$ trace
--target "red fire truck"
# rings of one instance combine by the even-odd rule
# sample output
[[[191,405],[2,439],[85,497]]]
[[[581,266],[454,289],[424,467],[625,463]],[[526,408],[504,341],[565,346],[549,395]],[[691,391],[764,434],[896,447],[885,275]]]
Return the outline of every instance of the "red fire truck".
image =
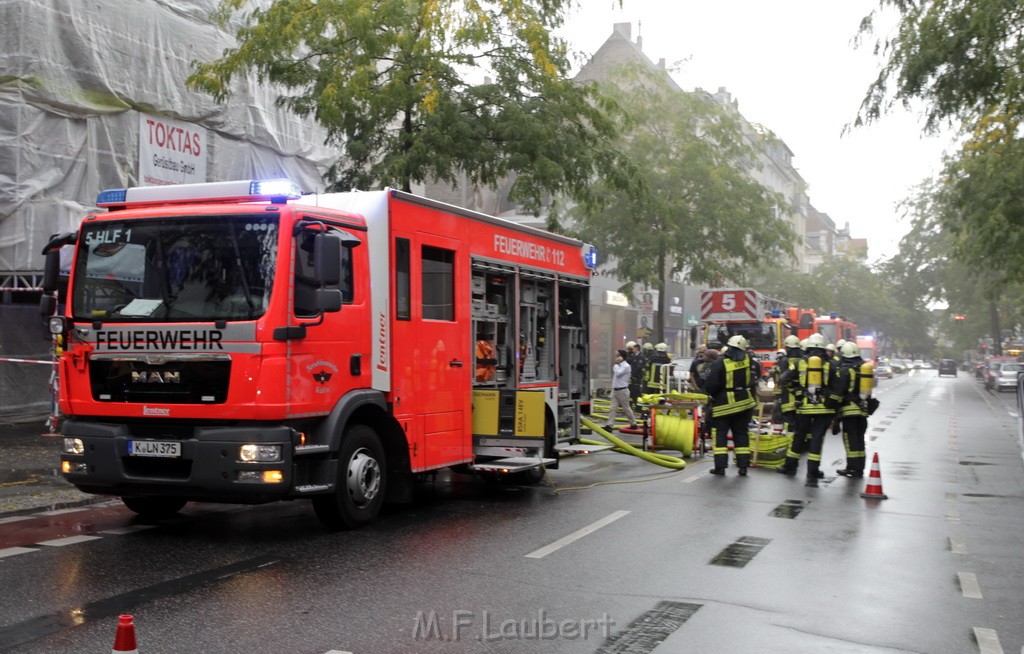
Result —
[[[55,290],[62,244],[75,245],[66,301],[49,326],[58,339],[63,475],[84,492],[120,496],[132,511],[153,515],[175,513],[189,500],[247,503],[310,497],[317,516],[330,527],[355,527],[375,519],[384,500],[404,501],[417,474],[449,467],[493,475],[515,473],[536,480],[542,466],[557,467],[556,446],[578,438],[580,404],[589,401],[588,288],[596,257],[593,248],[575,240],[393,190],[301,197],[293,183],[276,180],[119,189],[101,192],[96,205],[109,210],[86,216],[78,232],[57,237],[47,246],[45,288]],[[57,302],[48,294],[42,310],[52,313]]]
[[[817,322],[818,331],[823,334],[827,343],[835,343],[841,339],[848,341],[855,341],[858,334],[857,325],[835,312],[831,312],[827,317],[818,317]]]
[[[783,345],[784,338],[792,333],[796,333],[795,326],[790,325],[787,311],[791,308],[789,304],[766,296],[753,289],[712,289],[701,292],[701,315],[704,343],[710,347],[722,347],[732,335],[743,335],[757,355],[765,371],[774,366],[777,352]]]

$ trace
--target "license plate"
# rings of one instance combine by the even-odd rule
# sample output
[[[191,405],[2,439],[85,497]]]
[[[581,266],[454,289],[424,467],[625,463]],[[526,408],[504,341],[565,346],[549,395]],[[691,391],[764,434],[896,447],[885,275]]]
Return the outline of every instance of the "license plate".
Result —
[[[155,457],[167,457],[172,458],[181,456],[181,443],[174,441],[128,440],[128,454],[132,456]]]

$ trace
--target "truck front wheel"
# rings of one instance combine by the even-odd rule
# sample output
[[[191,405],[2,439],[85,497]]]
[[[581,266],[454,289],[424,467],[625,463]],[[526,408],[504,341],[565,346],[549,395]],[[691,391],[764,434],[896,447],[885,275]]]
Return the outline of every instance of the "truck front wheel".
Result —
[[[145,518],[156,519],[168,517],[178,513],[186,504],[187,500],[175,498],[155,497],[121,497],[122,501],[127,508]]]
[[[334,494],[312,497],[314,511],[321,522],[330,529],[353,529],[372,522],[380,512],[385,493],[387,470],[383,447],[375,431],[367,425],[355,425],[347,430],[343,438],[338,458],[338,475]]]

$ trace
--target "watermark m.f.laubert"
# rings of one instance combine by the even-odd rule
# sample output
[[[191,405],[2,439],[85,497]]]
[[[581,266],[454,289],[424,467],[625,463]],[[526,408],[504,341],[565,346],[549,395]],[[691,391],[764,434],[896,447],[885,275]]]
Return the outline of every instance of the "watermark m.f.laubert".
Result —
[[[488,610],[453,610],[449,621],[436,610],[418,611],[415,616],[412,634],[414,640],[421,641],[433,640],[451,642],[471,639],[479,641],[516,640],[586,640],[590,638],[607,639],[616,623],[606,613],[597,618],[584,618],[578,617],[555,619],[549,616],[546,609],[542,608],[524,618],[503,618]]]

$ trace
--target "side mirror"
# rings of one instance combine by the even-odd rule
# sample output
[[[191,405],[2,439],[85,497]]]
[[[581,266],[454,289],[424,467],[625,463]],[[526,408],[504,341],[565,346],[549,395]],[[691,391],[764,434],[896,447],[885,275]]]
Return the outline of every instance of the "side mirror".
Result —
[[[341,310],[343,299],[341,290],[337,289],[317,289],[315,292],[315,299],[318,310],[325,313],[337,312]]]
[[[51,294],[58,289],[60,273],[60,248],[47,252],[44,261],[44,267],[42,283],[42,288],[45,293]]]
[[[341,253],[342,239],[340,235],[335,232],[321,232],[316,235],[314,242],[314,274],[317,282],[324,285],[337,285],[341,278]]]
[[[51,293],[44,293],[40,299],[40,313],[44,318],[48,318],[54,315],[57,307],[57,298]]]

